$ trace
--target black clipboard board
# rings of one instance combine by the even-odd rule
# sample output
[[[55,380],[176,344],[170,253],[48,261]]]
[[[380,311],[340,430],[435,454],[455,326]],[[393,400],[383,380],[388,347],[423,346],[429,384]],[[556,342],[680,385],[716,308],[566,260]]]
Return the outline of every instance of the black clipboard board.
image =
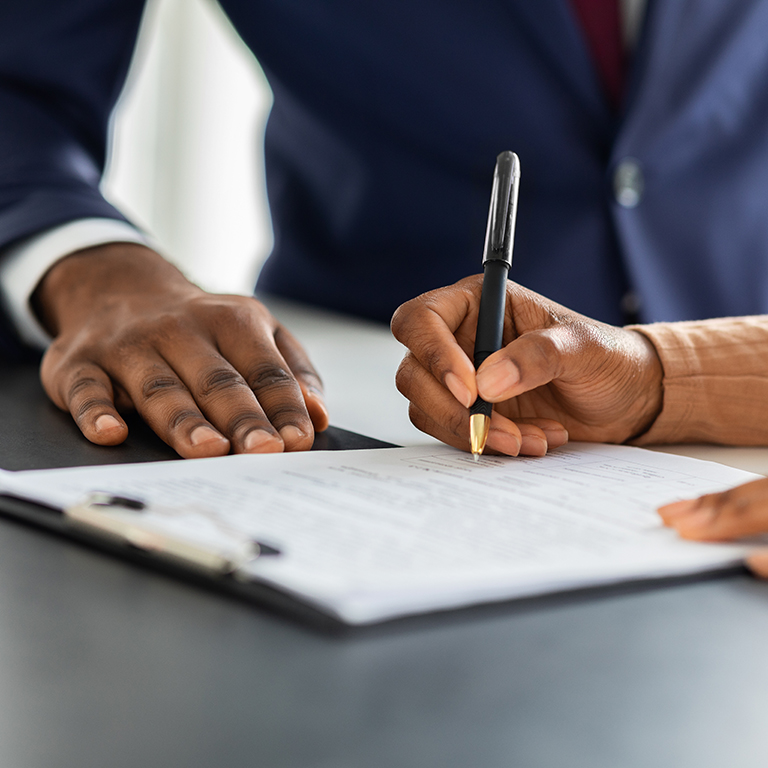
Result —
[[[44,506],[19,498],[0,494],[0,517],[33,527],[99,551],[105,554],[206,589],[230,595],[311,625],[317,629],[332,632],[341,632],[349,629],[345,624],[306,601],[259,582],[240,580],[227,573],[215,574],[180,560],[166,557],[159,553],[82,526],[73,526],[62,510]],[[318,436],[312,450],[373,449],[395,447],[391,444],[335,427],[330,427]],[[178,458],[174,453],[170,458]]]

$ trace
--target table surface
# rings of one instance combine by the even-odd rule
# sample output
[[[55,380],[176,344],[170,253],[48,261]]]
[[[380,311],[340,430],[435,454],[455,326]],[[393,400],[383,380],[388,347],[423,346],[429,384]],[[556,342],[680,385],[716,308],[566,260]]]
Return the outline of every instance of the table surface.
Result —
[[[765,760],[768,727],[768,586],[742,574],[586,591],[490,606],[336,636],[323,633],[247,603],[158,574],[20,524],[0,518],[0,765],[12,768],[265,766],[269,768],[545,767],[592,768],[754,766]],[[394,390],[393,377],[402,351],[382,327],[274,301],[274,309],[305,344],[325,378],[333,424],[402,445],[428,441],[408,424],[405,401]],[[0,374],[0,466],[11,469],[173,458],[171,451],[134,422],[128,444],[117,449],[97,448],[79,437],[69,419],[46,401],[31,366],[4,367]],[[768,450],[701,447],[685,447],[686,453],[768,473]],[[337,431],[327,439],[331,449],[351,438]]]

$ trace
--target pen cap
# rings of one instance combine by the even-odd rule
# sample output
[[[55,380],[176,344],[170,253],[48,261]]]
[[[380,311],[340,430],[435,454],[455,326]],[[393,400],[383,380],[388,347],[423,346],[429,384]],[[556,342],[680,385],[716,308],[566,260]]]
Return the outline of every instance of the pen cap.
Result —
[[[483,258],[483,264],[490,260],[501,260],[511,267],[513,249],[520,175],[520,160],[514,152],[506,151],[498,154],[495,168]]]

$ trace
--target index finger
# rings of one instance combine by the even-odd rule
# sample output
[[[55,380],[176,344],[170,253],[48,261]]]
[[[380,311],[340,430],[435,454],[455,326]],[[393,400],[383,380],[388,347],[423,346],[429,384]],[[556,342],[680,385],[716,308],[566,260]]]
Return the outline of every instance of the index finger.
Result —
[[[675,528],[682,537],[700,540],[720,540],[733,539],[765,533],[768,529],[768,478],[763,478],[717,493],[707,494],[696,499],[675,502],[664,506],[658,510],[665,524]]]
[[[470,407],[477,396],[474,365],[457,339],[457,333],[464,326],[472,324],[472,319],[476,318],[480,284],[479,277],[472,277],[451,286],[426,293],[403,304],[393,315],[391,326],[395,338],[407,347],[423,368],[448,389],[463,406]]]

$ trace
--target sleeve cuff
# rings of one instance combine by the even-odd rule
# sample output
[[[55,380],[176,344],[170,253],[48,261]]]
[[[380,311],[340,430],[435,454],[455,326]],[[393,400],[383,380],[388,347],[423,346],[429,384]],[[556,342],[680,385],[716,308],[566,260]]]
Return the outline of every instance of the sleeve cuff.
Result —
[[[768,316],[756,316],[673,323],[662,323],[643,326],[627,326],[649,338],[658,352],[664,372],[662,410],[647,432],[630,442],[636,445],[675,443],[710,443],[732,445],[767,445],[768,439]]]
[[[22,241],[6,251],[0,264],[0,292],[5,310],[24,344],[43,350],[51,343],[51,337],[38,321],[31,309],[30,299],[39,282],[48,270],[59,260],[69,254],[83,249],[115,242],[130,242],[149,245],[148,239],[132,226],[119,220],[94,218],[75,221],[49,230]]]

